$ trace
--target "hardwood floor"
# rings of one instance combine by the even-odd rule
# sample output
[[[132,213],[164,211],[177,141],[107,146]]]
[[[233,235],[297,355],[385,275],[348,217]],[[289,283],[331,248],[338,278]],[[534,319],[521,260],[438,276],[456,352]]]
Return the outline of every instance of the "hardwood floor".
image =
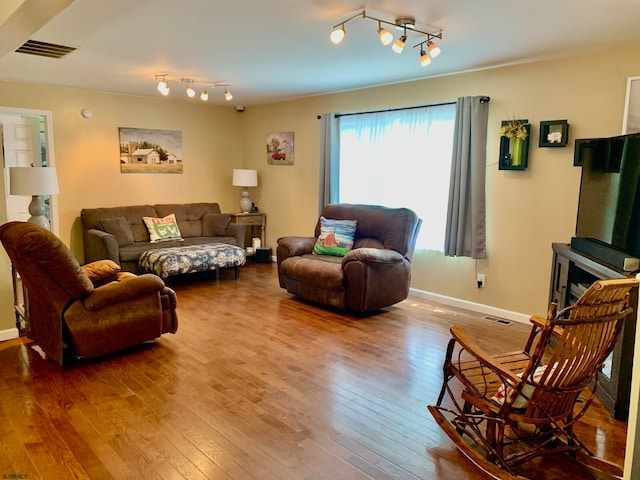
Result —
[[[441,385],[441,365],[451,323],[463,325],[490,351],[521,347],[530,329],[524,324],[499,325],[472,313],[432,304],[416,296],[372,317],[354,317],[299,301],[278,287],[275,265],[247,264],[236,281],[232,271],[222,272],[220,278],[189,278],[173,284],[178,296],[179,332],[106,359],[74,363],[62,369],[40,356],[25,339],[0,343],[0,477],[5,478],[56,479],[247,479],[270,480],[301,479],[430,479],[453,480],[485,478],[454,447],[436,425],[424,406],[435,402]],[[583,440],[601,456],[622,465],[627,424],[613,420],[599,403],[580,424]],[[559,461],[545,461],[534,474],[536,479],[585,479],[584,473]]]

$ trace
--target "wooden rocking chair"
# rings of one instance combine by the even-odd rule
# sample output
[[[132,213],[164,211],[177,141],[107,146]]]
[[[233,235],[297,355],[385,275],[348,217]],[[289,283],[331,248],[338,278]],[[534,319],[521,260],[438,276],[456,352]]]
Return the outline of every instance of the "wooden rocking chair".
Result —
[[[453,325],[444,365],[444,382],[436,405],[427,406],[438,424],[464,455],[494,479],[524,478],[515,474],[513,467],[541,455],[562,452],[572,452],[575,458],[593,471],[603,472],[611,478],[622,478],[622,467],[598,459],[576,436],[573,427],[591,405],[598,383],[598,373],[614,347],[626,317],[632,310],[629,306],[629,290],[639,284],[637,279],[600,280],[591,285],[575,304],[556,313],[558,307],[552,303],[546,319],[536,316],[531,317],[533,327],[523,351],[496,355],[490,355],[483,351],[464,329]],[[446,392],[454,406],[448,409],[442,405]]]

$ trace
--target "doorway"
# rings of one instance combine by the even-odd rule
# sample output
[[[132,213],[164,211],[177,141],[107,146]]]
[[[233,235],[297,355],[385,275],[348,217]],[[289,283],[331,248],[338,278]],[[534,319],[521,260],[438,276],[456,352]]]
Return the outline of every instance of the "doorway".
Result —
[[[28,206],[31,200],[28,196],[10,195],[9,167],[43,167],[55,167],[53,144],[52,123],[52,112],[36,110],[0,107],[0,134],[2,138],[2,148],[1,153],[3,169],[3,182],[7,221],[17,220],[26,221],[29,217]],[[46,211],[45,214],[51,225],[51,231],[57,235],[59,234],[56,196],[43,196]]]

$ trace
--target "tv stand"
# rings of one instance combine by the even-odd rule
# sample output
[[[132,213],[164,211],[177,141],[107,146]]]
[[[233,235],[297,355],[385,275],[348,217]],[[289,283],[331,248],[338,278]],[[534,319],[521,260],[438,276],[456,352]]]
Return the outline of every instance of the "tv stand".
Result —
[[[607,278],[628,278],[636,276],[632,274],[579,251],[566,244],[552,243],[553,255],[552,271],[550,289],[550,302],[557,302],[559,309],[573,304],[588,287],[597,280]],[[605,367],[599,377],[599,386],[596,394],[609,410],[614,418],[627,421],[628,416],[636,324],[636,315],[635,311],[625,319],[621,335],[613,351],[605,363]],[[631,294],[630,304],[635,310],[638,305],[638,289],[632,289]]]

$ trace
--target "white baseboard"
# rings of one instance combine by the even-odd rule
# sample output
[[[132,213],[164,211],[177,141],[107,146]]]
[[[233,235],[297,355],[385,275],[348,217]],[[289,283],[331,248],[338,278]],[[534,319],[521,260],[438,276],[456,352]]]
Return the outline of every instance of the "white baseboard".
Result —
[[[0,330],[0,341],[2,341],[11,340],[19,337],[19,331],[16,327],[4,330]]]
[[[520,323],[529,324],[530,315],[528,315],[499,308],[446,296],[412,288],[410,288],[411,293],[421,296],[427,300],[455,307],[470,310]]]

